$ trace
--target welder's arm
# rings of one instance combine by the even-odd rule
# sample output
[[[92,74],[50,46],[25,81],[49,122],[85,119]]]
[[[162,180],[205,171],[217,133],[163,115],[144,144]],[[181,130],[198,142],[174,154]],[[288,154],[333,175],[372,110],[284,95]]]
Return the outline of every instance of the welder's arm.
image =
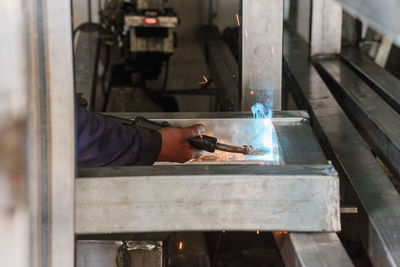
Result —
[[[78,106],[77,113],[78,141],[78,163],[79,167],[123,166],[136,165],[152,165],[159,157],[162,145],[162,138],[160,133],[153,131],[136,127],[132,127],[124,126],[117,122],[99,115],[86,111]]]
[[[192,147],[187,140],[196,137],[205,131],[204,126],[200,125],[194,125],[190,127],[182,128],[167,127],[159,130],[158,132],[138,127],[125,126],[114,120],[87,111],[79,107],[77,111],[78,141],[78,161],[79,167],[123,166],[138,165],[152,165],[156,160],[160,161],[185,162],[190,159],[200,156],[203,152]]]

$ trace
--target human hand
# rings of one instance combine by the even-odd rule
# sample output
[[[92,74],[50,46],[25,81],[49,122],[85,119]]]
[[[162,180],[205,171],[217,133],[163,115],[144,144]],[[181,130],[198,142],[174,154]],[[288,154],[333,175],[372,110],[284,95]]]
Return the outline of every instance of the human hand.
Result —
[[[162,144],[161,151],[158,157],[157,161],[166,161],[183,163],[191,159],[196,158],[202,155],[204,151],[194,148],[187,140],[198,136],[205,132],[205,127],[199,124],[184,128],[166,127],[158,130],[162,137]]]

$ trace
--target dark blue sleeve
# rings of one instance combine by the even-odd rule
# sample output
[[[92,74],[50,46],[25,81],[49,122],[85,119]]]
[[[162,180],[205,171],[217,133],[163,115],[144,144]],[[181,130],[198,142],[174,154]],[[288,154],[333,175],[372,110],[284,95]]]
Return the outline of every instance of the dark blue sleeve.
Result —
[[[78,107],[77,112],[78,142],[78,163],[79,167],[123,166],[138,165],[151,165],[156,161],[161,149],[161,135],[157,132],[137,127],[124,126],[118,122],[90,112]]]

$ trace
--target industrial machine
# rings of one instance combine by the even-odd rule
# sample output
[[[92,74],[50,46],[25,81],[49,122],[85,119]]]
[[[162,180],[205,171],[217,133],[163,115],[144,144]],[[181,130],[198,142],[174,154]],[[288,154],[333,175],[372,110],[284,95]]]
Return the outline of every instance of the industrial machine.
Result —
[[[100,12],[101,24],[104,25],[107,34],[111,35],[118,45],[123,47],[126,53],[126,64],[131,64],[142,73],[145,79],[153,79],[157,78],[164,63],[169,61],[169,57],[173,54],[177,41],[177,37],[174,29],[178,26],[179,22],[177,14],[170,8],[165,7],[165,0],[130,0],[126,1],[116,0],[111,1],[106,1],[105,6]]]

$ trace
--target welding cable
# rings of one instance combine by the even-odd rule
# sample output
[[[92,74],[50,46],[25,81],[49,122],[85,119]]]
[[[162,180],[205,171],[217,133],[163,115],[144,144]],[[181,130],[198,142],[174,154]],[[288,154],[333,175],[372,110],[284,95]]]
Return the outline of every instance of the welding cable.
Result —
[[[214,254],[212,267],[215,267],[217,256],[218,250],[220,246],[220,244],[222,239],[223,231],[221,231],[219,235],[218,241],[216,247]]]

